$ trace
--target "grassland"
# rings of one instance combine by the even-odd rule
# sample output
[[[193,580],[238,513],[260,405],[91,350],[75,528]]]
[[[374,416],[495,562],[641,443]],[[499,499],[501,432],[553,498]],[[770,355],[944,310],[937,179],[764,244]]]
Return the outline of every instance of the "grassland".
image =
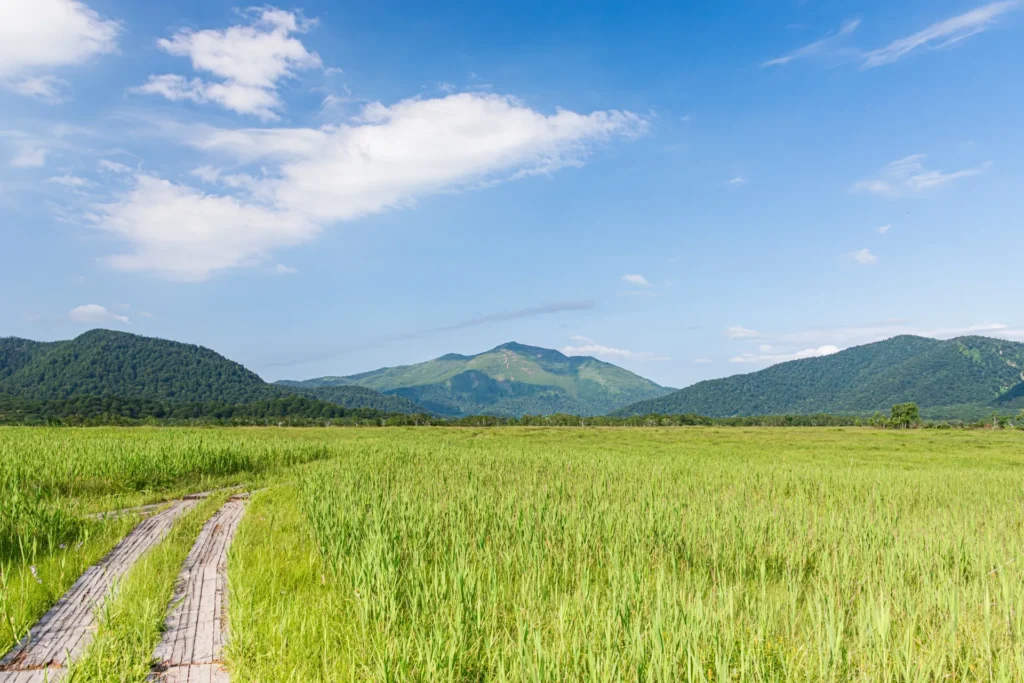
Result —
[[[311,433],[293,432],[283,439],[270,429],[262,433],[226,430],[0,428],[0,653],[6,652],[81,574],[90,565],[107,553],[139,520],[136,516],[94,519],[90,514],[179,497],[183,494],[235,485],[262,486],[288,476],[293,465],[336,456],[342,452]]]
[[[364,430],[0,430],[0,487],[34,493],[41,512],[23,513],[55,539],[44,542],[8,520],[1,540],[9,550],[33,541],[53,558],[55,540],[80,538],[83,512],[115,500],[138,502],[233,482],[260,482],[231,551],[230,660],[233,681],[620,681],[1024,681],[1024,435],[1019,432],[878,431],[855,429],[430,429]],[[143,680],[96,673],[115,662],[141,675],[174,567],[201,519],[195,515],[133,572],[80,670],[84,680]],[[24,564],[15,551],[3,559],[13,576]],[[105,522],[98,531],[117,538],[116,522]],[[139,647],[130,646],[133,623],[140,624]]]

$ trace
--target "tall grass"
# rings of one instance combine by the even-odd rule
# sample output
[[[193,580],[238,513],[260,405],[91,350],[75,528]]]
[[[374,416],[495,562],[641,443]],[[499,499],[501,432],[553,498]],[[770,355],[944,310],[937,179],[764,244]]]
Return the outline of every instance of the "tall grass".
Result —
[[[93,520],[84,513],[165,499],[184,493],[240,483],[249,483],[281,474],[290,466],[336,455],[343,446],[314,433],[296,430],[102,429],[0,428],[0,655],[16,642],[89,565],[97,561],[139,520],[131,517],[118,520]]]
[[[239,680],[309,680],[536,681],[709,681],[740,680],[907,681],[1024,679],[1024,493],[1021,476],[1024,454],[1019,436],[894,434],[858,431],[695,430],[650,432],[553,430],[528,432],[393,432],[389,442],[368,443],[348,457],[313,468],[299,482],[297,501],[322,560],[322,576],[307,575],[301,591],[333,609],[293,612],[289,646]],[[266,609],[287,612],[286,596],[262,594]],[[288,537],[266,538],[269,547],[289,545]],[[316,650],[343,653],[308,662]],[[253,603],[261,598],[259,587],[249,586]]]

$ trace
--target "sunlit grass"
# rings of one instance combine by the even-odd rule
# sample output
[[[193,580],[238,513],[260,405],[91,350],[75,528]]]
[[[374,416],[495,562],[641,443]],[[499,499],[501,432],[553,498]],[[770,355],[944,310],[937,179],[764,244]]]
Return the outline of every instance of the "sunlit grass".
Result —
[[[313,432],[286,430],[0,428],[0,656],[19,640],[40,616],[68,589],[87,567],[102,558],[138,521],[138,517],[91,519],[88,514],[178,497],[186,493],[216,489],[237,484],[260,487],[287,475],[290,466],[336,455],[341,446]]]
[[[237,680],[606,681],[814,680],[855,681],[1020,680],[1024,677],[1024,571],[1023,450],[1020,435],[891,433],[856,430],[594,430],[394,431],[334,462],[311,467],[295,491],[267,494],[242,525],[243,542],[235,546],[232,656]],[[310,552],[311,537],[319,553],[319,565]]]

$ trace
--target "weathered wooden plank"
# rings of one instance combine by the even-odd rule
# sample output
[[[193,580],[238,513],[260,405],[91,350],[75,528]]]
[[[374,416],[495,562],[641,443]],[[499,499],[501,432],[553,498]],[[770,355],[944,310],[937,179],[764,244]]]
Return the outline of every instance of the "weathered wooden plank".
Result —
[[[151,680],[182,683],[225,683],[230,679],[222,665],[225,630],[223,619],[227,582],[226,570],[228,549],[245,510],[245,496],[239,496],[231,499],[205,524],[183,566],[171,603],[164,637],[153,654],[157,663]]]
[[[116,588],[118,582],[142,554],[160,542],[170,530],[175,520],[198,503],[196,498],[173,503],[165,510],[142,521],[98,563],[88,568],[69,590],[30,630],[28,634],[0,662],[0,683],[33,683],[59,680],[63,675],[65,667],[79,656],[91,640],[95,630],[98,609]]]

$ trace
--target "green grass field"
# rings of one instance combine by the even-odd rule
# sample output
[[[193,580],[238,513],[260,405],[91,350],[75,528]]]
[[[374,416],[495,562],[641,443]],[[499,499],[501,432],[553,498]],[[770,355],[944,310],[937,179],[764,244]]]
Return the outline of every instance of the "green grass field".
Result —
[[[2,650],[52,602],[81,569],[129,530],[129,521],[87,521],[83,513],[240,483],[257,489],[230,552],[229,662],[233,681],[1024,681],[1024,434],[1018,432],[884,431],[861,429],[429,429],[0,430],[0,541]],[[136,566],[101,622],[99,636],[75,673],[75,681],[142,681],[178,564],[211,504],[178,521],[180,528]],[[57,581],[55,567],[61,560],[70,580]]]

